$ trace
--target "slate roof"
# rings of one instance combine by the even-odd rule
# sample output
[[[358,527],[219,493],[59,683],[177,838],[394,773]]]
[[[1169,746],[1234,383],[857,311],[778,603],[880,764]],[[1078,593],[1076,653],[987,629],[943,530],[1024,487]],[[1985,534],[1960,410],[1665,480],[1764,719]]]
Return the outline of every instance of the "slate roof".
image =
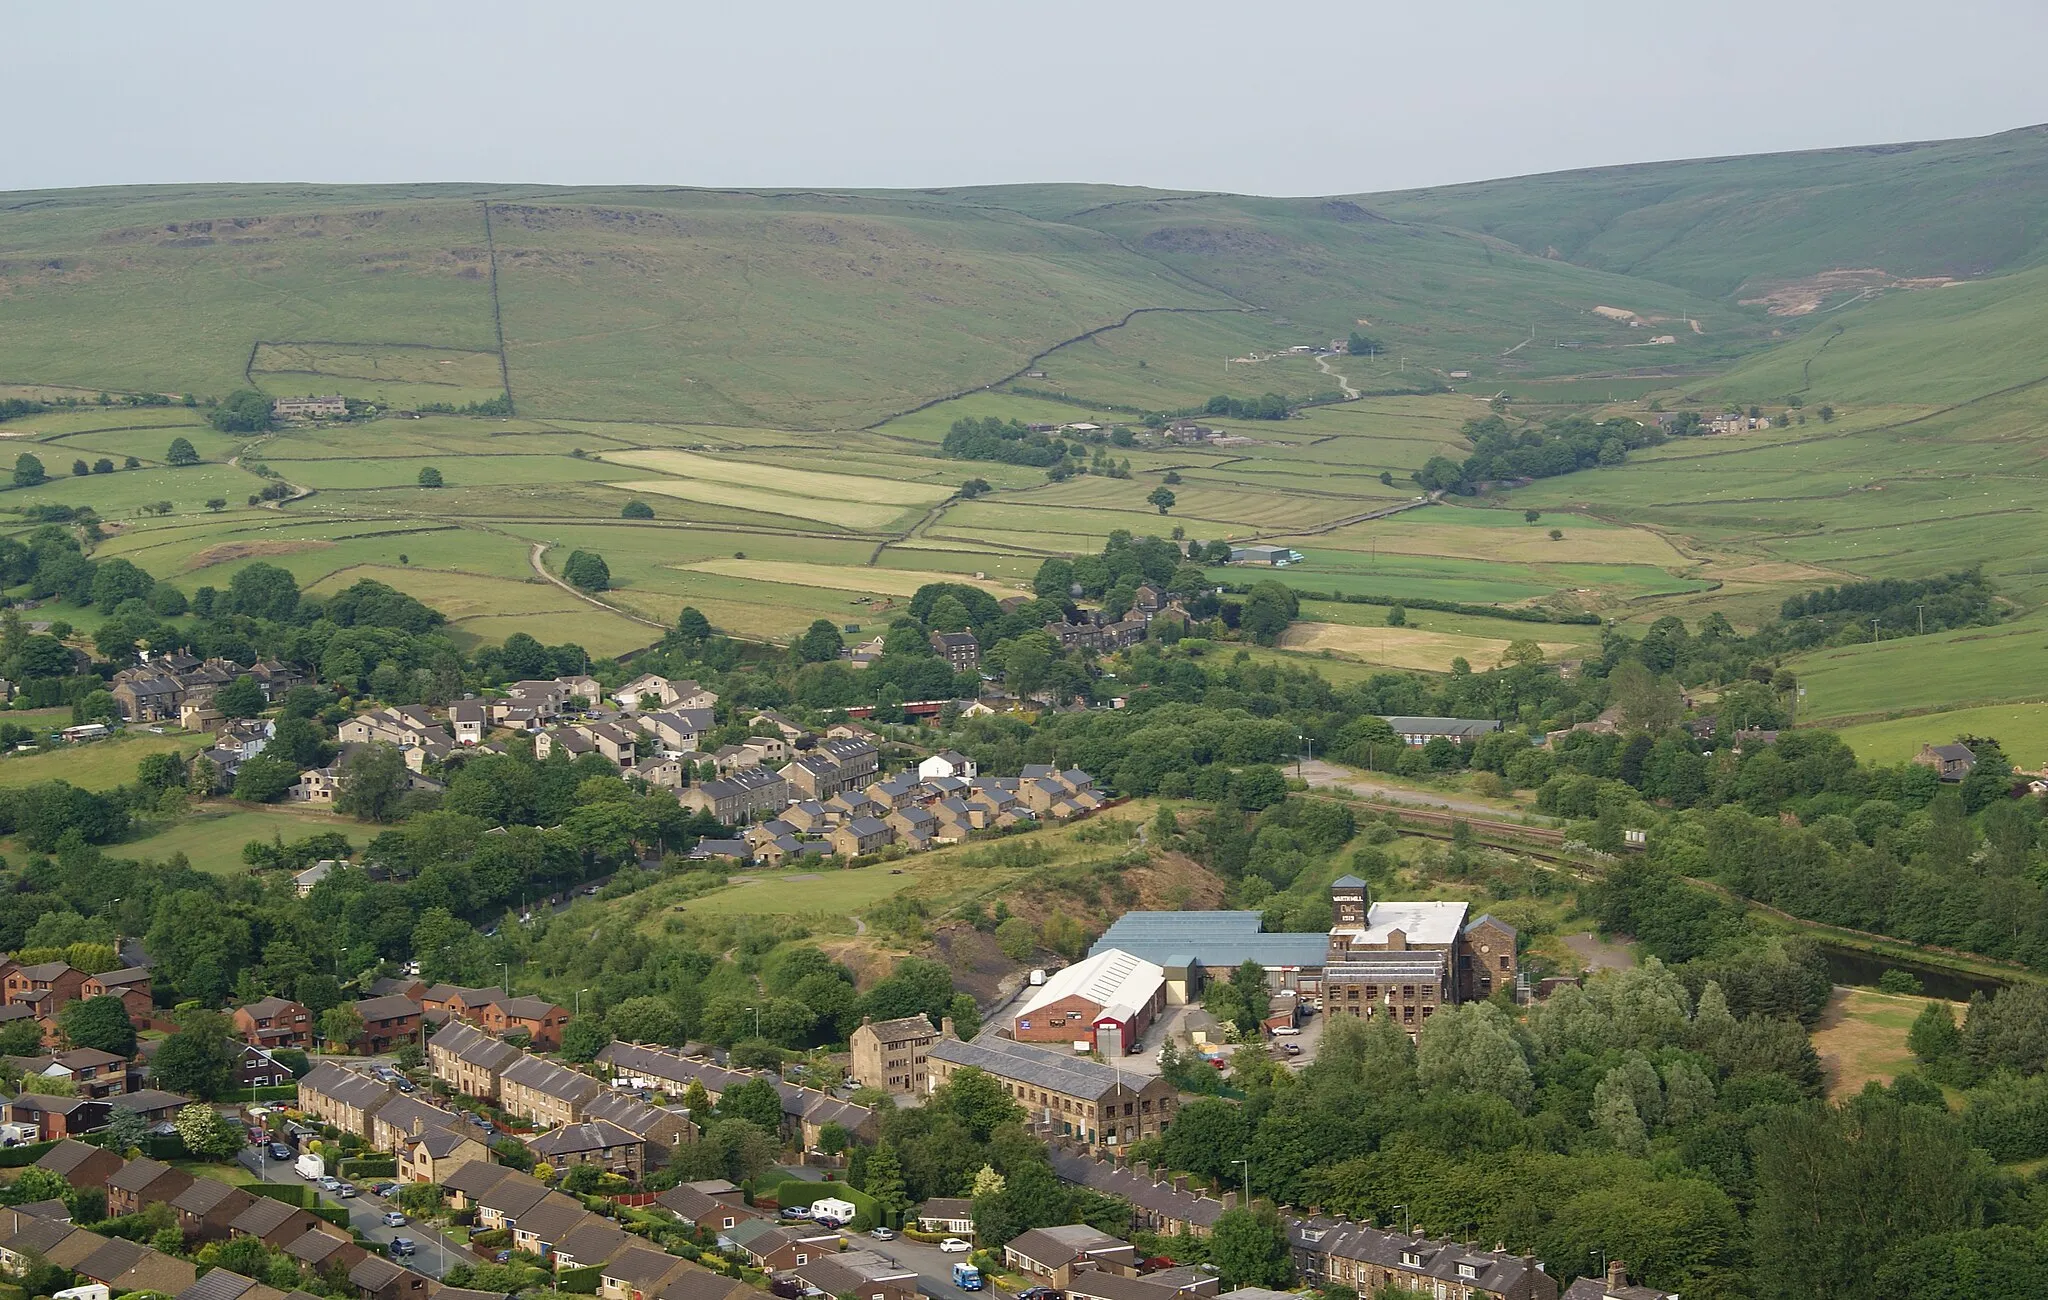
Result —
[[[1298,1249],[1412,1273],[1497,1294],[1510,1293],[1537,1265],[1535,1259],[1482,1249],[1462,1243],[1388,1231],[1360,1224],[1334,1224],[1327,1220],[1296,1220],[1289,1225],[1290,1241]],[[1403,1263],[1404,1252],[1418,1259],[1416,1264]],[[1466,1266],[1473,1276],[1461,1276],[1460,1265]]]
[[[1166,1219],[1206,1227],[1212,1226],[1225,1210],[1220,1200],[1194,1191],[1179,1191],[1169,1182],[1156,1182],[1114,1162],[1098,1161],[1084,1153],[1056,1146],[1049,1151],[1049,1159],[1055,1174],[1064,1180],[1129,1201],[1134,1206]],[[965,1202],[971,1214],[972,1202]]]
[[[1005,1248],[1048,1268],[1057,1268],[1083,1258],[1091,1252],[1110,1252],[1135,1249],[1127,1243],[1087,1224],[1071,1224],[1032,1229],[1011,1240]]]
[[[638,1143],[641,1139],[617,1125],[603,1120],[564,1125],[529,1139],[527,1145],[538,1155],[550,1157],[567,1154],[579,1154]]]
[[[521,1058],[506,1067],[501,1074],[501,1083],[519,1085],[558,1099],[574,1102],[588,1101],[603,1086],[591,1077],[538,1057],[522,1054]]]
[[[70,1174],[86,1161],[101,1153],[101,1149],[66,1137],[34,1161],[37,1167],[69,1178]]]
[[[930,1050],[929,1057],[958,1066],[973,1066],[995,1075],[1080,1098],[1098,1098],[1124,1084],[1124,1076],[1112,1067],[1087,1060],[1056,1055],[1004,1040],[992,1040],[987,1043],[970,1043],[941,1038]],[[1134,1091],[1150,1081],[1133,1075],[1130,1085]]]

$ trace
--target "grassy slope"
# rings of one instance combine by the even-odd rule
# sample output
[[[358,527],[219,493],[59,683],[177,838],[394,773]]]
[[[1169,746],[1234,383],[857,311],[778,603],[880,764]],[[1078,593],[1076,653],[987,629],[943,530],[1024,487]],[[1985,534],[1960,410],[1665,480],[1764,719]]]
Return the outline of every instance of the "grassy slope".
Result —
[[[1741,286],[1781,282],[1833,268],[1878,268],[1898,276],[1979,276],[2038,262],[2048,218],[2048,128],[2034,127],[1977,139],[1612,167],[1363,197],[1360,202],[1391,214],[1483,231],[1533,252],[1718,296],[1735,294]]]

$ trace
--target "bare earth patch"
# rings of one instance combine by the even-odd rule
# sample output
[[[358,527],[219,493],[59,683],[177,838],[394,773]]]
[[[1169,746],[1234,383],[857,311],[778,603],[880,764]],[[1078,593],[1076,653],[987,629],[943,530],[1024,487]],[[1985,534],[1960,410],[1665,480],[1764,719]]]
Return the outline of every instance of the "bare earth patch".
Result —
[[[1739,299],[1741,305],[1763,305],[1771,316],[1801,316],[1820,310],[1829,298],[1851,293],[1871,297],[1885,289],[1922,289],[1943,287],[1958,282],[1949,277],[1897,277],[1876,268],[1851,269],[1839,268],[1805,278],[1776,285],[1758,286],[1758,296]]]
[[[281,555],[317,549],[331,548],[336,543],[323,539],[237,541],[220,543],[195,553],[187,565],[188,570],[195,570],[245,559]]]
[[[1635,955],[1624,943],[1604,939],[1591,932],[1564,937],[1563,943],[1588,972],[1595,972],[1605,969],[1620,970],[1633,968],[1636,964]]]

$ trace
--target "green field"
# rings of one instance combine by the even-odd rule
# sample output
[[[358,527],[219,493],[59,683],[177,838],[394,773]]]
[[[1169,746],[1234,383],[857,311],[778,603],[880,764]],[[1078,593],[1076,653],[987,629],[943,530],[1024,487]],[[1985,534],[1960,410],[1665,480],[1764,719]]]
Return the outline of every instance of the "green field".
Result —
[[[1838,734],[1866,761],[1886,763],[1911,759],[1923,745],[1951,743],[1963,735],[1996,738],[2016,769],[2036,773],[2048,767],[2048,702],[1991,706],[1923,714],[1842,728]]]
[[[1308,557],[1282,574],[1219,568],[1218,582],[1278,577],[1298,590],[1586,610],[1639,627],[1666,613],[1757,623],[1790,592],[1864,576],[1918,576],[1979,565],[2024,612],[2048,603],[2038,502],[2048,366],[2035,356],[2048,280],[2025,187],[2048,169],[2048,139],[2016,132],[1980,140],[1589,171],[1349,199],[1277,199],[1060,185],[838,194],[466,185],[141,187],[0,196],[0,392],[84,404],[19,418],[0,430],[44,459],[50,483],[0,491],[0,506],[89,505],[112,525],[101,547],[187,589],[223,585],[247,562],[281,563],[316,593],[372,576],[446,607],[458,638],[488,642],[519,628],[612,655],[646,644],[687,603],[738,636],[783,639],[814,620],[884,624],[919,581],[952,574],[1009,594],[1047,557],[1097,550],[1117,530],[1290,544]],[[1433,457],[1467,455],[1462,429],[1499,393],[1527,420],[1762,404],[1790,424],[1637,450],[1625,462],[1369,521],[1356,517],[1417,499],[1413,474]],[[1987,643],[1965,637],[1805,656],[1812,718],[2024,697],[2048,650],[2003,628]],[[1049,482],[1039,468],[940,458],[936,444],[961,416],[1134,427],[1109,456],[1132,475]],[[249,382],[275,396],[334,391],[393,410],[512,397],[515,416],[404,418],[231,437],[207,428],[205,403]],[[1138,422],[1224,397],[1331,395],[1346,385],[1365,394],[1269,421],[1204,416],[1230,443],[1174,444]],[[604,553],[617,584],[607,613],[543,582],[532,567],[536,545],[554,570],[575,547]],[[1365,666],[1371,651],[1343,640],[1377,609],[1335,605],[1305,635]],[[1416,667],[1497,639],[1493,629],[1434,620]],[[249,508],[259,465],[306,492],[281,509]],[[1356,331],[1375,340],[1370,357],[1300,353]],[[124,405],[129,393],[195,394],[198,408]],[[205,463],[171,470],[164,457],[173,436],[190,438]],[[70,463],[104,456],[141,467],[74,478]],[[1177,500],[1164,518],[1144,498],[1171,475]],[[1562,655],[1592,638],[1542,631]],[[952,495],[970,477],[994,489],[974,501]],[[100,614],[53,607],[84,629]],[[622,520],[633,499],[656,518]]]
[[[1806,693],[1801,703],[1801,720],[1879,717],[1902,710],[2039,698],[2048,668],[2048,618],[2038,614],[1996,627],[1966,629],[1814,652],[1789,661]]]
[[[154,753],[195,753],[205,746],[208,737],[173,730],[161,736],[139,731],[94,741],[63,745],[34,754],[12,754],[0,759],[0,787],[18,787],[57,779],[90,790],[105,790],[133,781],[141,759]],[[63,718],[49,723],[53,726],[69,725],[68,710]]]
[[[171,825],[123,843],[118,850],[125,856],[163,860],[182,852],[196,869],[218,874],[241,874],[249,869],[241,856],[242,847],[251,840],[270,840],[280,836],[287,842],[325,831],[341,831],[362,844],[374,836],[375,827],[336,815],[307,809],[244,807],[214,804]]]

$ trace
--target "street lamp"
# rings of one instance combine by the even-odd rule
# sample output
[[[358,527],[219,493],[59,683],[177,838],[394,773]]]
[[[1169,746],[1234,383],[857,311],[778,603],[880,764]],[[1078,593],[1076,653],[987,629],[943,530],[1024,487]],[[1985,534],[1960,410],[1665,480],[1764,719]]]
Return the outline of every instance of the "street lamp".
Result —
[[[1393,1209],[1401,1211],[1403,1216],[1403,1231],[1404,1235],[1410,1235],[1409,1229],[1410,1223],[1409,1207],[1404,1204],[1392,1206]]]
[[[501,962],[500,964],[503,975],[503,986],[505,994],[509,997],[509,963]]]
[[[1246,1208],[1250,1208],[1251,1198],[1249,1187],[1249,1164],[1248,1159],[1234,1159],[1231,1163],[1243,1167],[1244,1204]]]
[[[578,989],[575,994],[574,1014],[580,1015],[580,997],[583,992],[588,991],[587,989]]]
[[[760,1032],[759,1017],[760,1013],[758,1007],[749,1007],[745,1009],[752,1013],[754,1018],[754,1037],[758,1038],[761,1036]]]

